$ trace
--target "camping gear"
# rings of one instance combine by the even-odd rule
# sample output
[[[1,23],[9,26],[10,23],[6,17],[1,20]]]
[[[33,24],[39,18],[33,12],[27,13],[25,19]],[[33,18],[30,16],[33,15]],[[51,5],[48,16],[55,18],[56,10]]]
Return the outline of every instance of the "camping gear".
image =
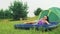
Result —
[[[13,26],[16,28],[20,28],[24,29],[22,28],[26,29],[35,28],[33,27],[38,28],[43,27],[47,29],[57,27],[57,24],[59,23],[55,22],[50,22],[49,26],[48,24],[17,24]]]
[[[51,24],[47,25],[49,24],[42,24],[44,25],[40,24],[15,24],[14,27],[17,28],[26,28],[26,29],[34,27],[38,28],[42,26],[43,27],[47,29],[53,28],[58,26],[60,23],[59,24],[60,20],[60,8],[52,7],[54,8],[49,8],[49,10],[40,11],[42,12],[39,14],[38,20],[39,20],[45,16],[47,15],[49,18],[49,23]]]

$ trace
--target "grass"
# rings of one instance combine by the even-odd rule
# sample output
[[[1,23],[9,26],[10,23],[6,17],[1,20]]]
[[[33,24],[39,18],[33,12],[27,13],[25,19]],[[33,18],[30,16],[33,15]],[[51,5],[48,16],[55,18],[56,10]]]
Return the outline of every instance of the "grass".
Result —
[[[0,20],[0,34],[59,34],[60,32],[60,27],[57,28],[51,31],[47,32],[43,32],[39,30],[40,31],[38,31],[34,29],[32,30],[33,29],[27,30],[15,29],[14,30],[14,25],[17,24],[21,24],[26,21],[32,21],[36,19],[38,17],[34,17],[32,18],[28,18],[28,20],[15,21],[9,21],[8,19]]]

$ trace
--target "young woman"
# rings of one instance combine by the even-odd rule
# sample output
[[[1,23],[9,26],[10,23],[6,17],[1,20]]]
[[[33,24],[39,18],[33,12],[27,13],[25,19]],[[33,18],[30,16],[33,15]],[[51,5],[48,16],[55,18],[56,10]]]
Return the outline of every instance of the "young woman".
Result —
[[[49,24],[48,16],[45,16],[39,20],[38,23],[39,24],[45,24],[43,23],[48,24]]]
[[[49,24],[48,16],[44,16],[44,17],[40,19],[37,23],[38,24],[45,24],[43,23]],[[35,24],[35,22],[33,21],[29,22],[25,22],[25,24]]]

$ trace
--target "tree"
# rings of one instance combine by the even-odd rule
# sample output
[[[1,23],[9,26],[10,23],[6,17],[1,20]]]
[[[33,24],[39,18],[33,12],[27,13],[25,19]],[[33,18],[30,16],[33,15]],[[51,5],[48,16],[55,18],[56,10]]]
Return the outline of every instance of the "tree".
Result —
[[[12,18],[13,16],[10,10],[6,9],[6,10],[1,9],[0,12],[0,19]]]
[[[18,1],[14,1],[14,3],[10,5],[12,6],[8,7],[10,8],[11,11],[12,9],[14,17],[12,18],[15,20],[19,20],[21,18],[26,18],[27,16],[27,12],[28,14],[27,9],[27,4],[25,3],[24,5],[23,3]]]
[[[4,12],[4,18],[12,18],[13,16],[10,10],[6,9]]]
[[[4,13],[2,8],[0,11],[0,19],[3,19],[4,17]]]
[[[37,17],[42,10],[41,8],[37,8],[35,12],[34,13]]]

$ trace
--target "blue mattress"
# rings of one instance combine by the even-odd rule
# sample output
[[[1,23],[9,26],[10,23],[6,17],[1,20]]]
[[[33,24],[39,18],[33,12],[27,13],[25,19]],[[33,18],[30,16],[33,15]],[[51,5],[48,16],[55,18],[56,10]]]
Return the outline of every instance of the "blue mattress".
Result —
[[[17,28],[20,27],[18,28],[24,27],[22,28],[27,28],[36,27],[37,28],[43,26],[41,27],[47,28],[51,28],[55,27],[60,23],[56,22],[50,22],[49,26],[48,24],[42,24],[44,25],[40,24],[17,24],[13,25]]]

